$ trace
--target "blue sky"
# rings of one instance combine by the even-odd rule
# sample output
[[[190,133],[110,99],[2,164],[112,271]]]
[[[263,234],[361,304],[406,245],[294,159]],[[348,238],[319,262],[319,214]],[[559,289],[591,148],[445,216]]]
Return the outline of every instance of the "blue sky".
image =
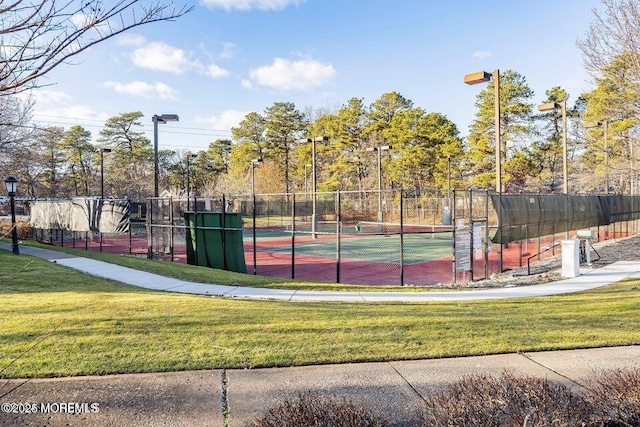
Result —
[[[199,151],[218,138],[230,138],[230,131],[248,112],[259,112],[279,101],[294,102],[299,109],[336,109],[353,97],[362,98],[368,106],[385,92],[396,91],[427,111],[442,113],[455,123],[464,137],[475,114],[475,97],[481,88],[463,84],[464,73],[513,69],[524,76],[535,93],[534,102],[543,102],[546,90],[559,84],[571,94],[570,103],[591,86],[576,45],[593,19],[592,9],[600,6],[599,0],[483,0],[198,0],[193,11],[178,20],[139,27],[119,37],[103,42],[47,75],[39,84],[49,85],[33,91],[37,99],[34,120],[41,125],[71,126],[78,123],[97,136],[107,118],[126,112],[141,110],[147,136],[151,139],[153,114],[176,113],[181,121],[160,126],[160,148]]]

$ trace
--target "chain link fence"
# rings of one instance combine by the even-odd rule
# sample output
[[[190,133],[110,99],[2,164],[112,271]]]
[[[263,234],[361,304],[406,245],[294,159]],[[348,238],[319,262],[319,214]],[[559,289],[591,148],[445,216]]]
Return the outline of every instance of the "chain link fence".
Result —
[[[535,261],[560,253],[560,240],[575,237],[576,231],[569,226],[537,227],[545,233],[529,233],[536,221],[548,223],[550,212],[554,212],[554,223],[578,224],[593,231],[595,241],[625,237],[638,232],[637,221],[640,216],[640,198],[636,196],[601,196],[600,205],[608,208],[608,216],[599,215],[596,223],[566,219],[569,212],[590,210],[579,207],[595,201],[585,199],[592,196],[575,196],[562,210],[556,207],[559,199],[545,204],[548,195],[500,195],[477,190],[443,192],[387,190],[383,191],[354,191],[284,194],[224,195],[213,197],[194,197],[189,200],[176,198],[151,198],[144,203],[131,203],[131,224],[128,233],[102,233],[98,230],[77,231],[60,228],[33,229],[32,234],[36,239],[50,244],[140,256],[178,262],[187,262],[186,236],[190,229],[185,223],[185,212],[214,212],[242,215],[242,227],[232,230],[242,234],[242,250],[248,273],[276,277],[365,285],[404,285],[417,286],[464,283],[489,278],[495,273],[532,264],[529,272],[537,272]],[[191,225],[191,229],[208,228],[225,229],[224,220],[221,227],[203,227]],[[506,235],[517,236],[517,240],[501,241]],[[1,202],[0,212],[7,211]]]

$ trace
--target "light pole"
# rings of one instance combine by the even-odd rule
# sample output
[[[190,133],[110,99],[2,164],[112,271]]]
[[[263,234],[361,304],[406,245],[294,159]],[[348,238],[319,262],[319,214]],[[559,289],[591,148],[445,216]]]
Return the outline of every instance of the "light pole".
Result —
[[[252,159],[251,162],[251,191],[252,197],[255,197],[255,169],[261,162],[262,164],[262,159]]]
[[[549,111],[554,110],[557,108],[561,108],[562,120],[562,136],[563,158],[563,190],[564,194],[568,194],[568,175],[567,152],[567,133],[566,100],[558,102],[550,102],[538,105],[538,111]]]
[[[315,239],[317,238],[317,216],[316,212],[317,190],[317,160],[316,162],[317,144],[319,142],[325,142],[329,140],[329,137],[325,136],[320,137],[310,138],[300,140],[301,143],[308,142],[312,143],[312,238]]]
[[[305,200],[308,200],[308,193],[307,176],[308,178],[307,168],[313,166],[310,164],[305,164],[304,167],[304,186],[305,196]]]
[[[100,160],[101,178],[100,182],[101,194],[101,199],[104,199],[104,153],[108,153],[112,151],[110,148],[101,148],[100,151]]]
[[[608,129],[610,121],[607,119],[602,122],[586,122],[582,124],[585,129],[596,128],[602,126],[604,131],[604,153],[605,175],[605,194],[608,195],[609,193],[609,160],[608,151],[609,153],[608,144]]]
[[[163,114],[161,115],[154,115],[152,119],[154,126],[154,197],[159,197],[159,175],[158,152],[158,124],[160,123],[164,124],[169,121],[178,121],[179,119],[178,114]]]
[[[493,76],[494,86],[494,104],[495,110],[494,117],[495,123],[494,127],[495,139],[495,151],[496,173],[496,192],[501,193],[502,191],[501,164],[501,145],[500,122],[500,77],[499,70],[495,69],[492,73],[481,71],[465,75],[464,80],[465,83],[471,85],[487,82],[489,82]]]
[[[378,210],[377,219],[378,223],[383,224],[383,216],[382,193],[382,174],[381,155],[382,151],[387,151],[393,148],[390,144],[387,146],[370,147],[365,150],[371,152],[375,151],[377,154],[378,181]]]
[[[18,241],[16,221],[15,212],[15,198],[17,187],[18,180],[12,176],[8,176],[4,180],[10,200],[11,219],[12,231],[11,230],[12,238],[12,250],[13,254],[18,255],[20,254],[19,250]]]
[[[451,196],[451,156],[447,156],[447,197],[450,198]]]
[[[187,201],[186,210],[190,212],[190,159],[194,159],[198,156],[194,154],[187,154],[186,159],[186,189]]]

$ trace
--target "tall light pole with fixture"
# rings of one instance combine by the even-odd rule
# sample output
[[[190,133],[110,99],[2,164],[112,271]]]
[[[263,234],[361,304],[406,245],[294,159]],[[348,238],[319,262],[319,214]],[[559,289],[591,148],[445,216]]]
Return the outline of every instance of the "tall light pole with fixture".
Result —
[[[495,123],[494,127],[495,141],[496,182],[496,193],[502,193],[501,152],[500,114],[500,74],[498,68],[491,73],[483,71],[481,71],[463,76],[465,84],[473,85],[481,83],[488,82],[493,78],[494,84],[494,105],[495,109],[494,116]]]
[[[378,183],[378,205],[377,222],[381,224],[383,223],[383,215],[382,192],[382,166],[381,161],[382,157],[382,151],[387,151],[393,148],[390,144],[386,146],[369,147],[365,150],[368,152],[377,152],[377,161]]]
[[[100,151],[100,160],[101,180],[100,178],[101,199],[104,199],[104,153],[108,153],[112,151],[110,148],[101,148]]]
[[[190,212],[190,159],[194,159],[197,158],[197,154],[187,154],[186,159],[186,193],[187,199],[186,210]]]
[[[158,123],[164,124],[169,121],[178,121],[179,119],[178,114],[163,114],[161,115],[154,115],[152,119],[154,126],[154,197],[159,197],[159,184],[158,143]]]
[[[568,194],[568,168],[567,159],[568,155],[567,144],[567,127],[566,104],[566,100],[558,102],[550,102],[538,105],[538,111],[549,111],[554,110],[557,108],[561,108],[562,120],[562,137],[563,159],[563,190],[564,194]]]
[[[317,162],[316,158],[317,150],[317,142],[325,142],[329,140],[329,137],[325,136],[321,137],[309,138],[300,140],[301,143],[310,142],[312,145],[312,238],[315,239],[317,238],[317,214],[316,210],[317,194]]]
[[[18,181],[14,176],[9,176],[4,179],[8,195],[10,198],[11,222],[12,230],[11,229],[12,241],[12,251],[14,255],[20,255],[18,241],[16,220],[15,211],[15,197],[17,190],[17,185]]]
[[[308,198],[308,191],[307,176],[308,178],[307,168],[311,167],[313,165],[309,164],[305,164],[304,167],[304,182],[305,200],[309,199]]]
[[[612,122],[618,121],[621,119],[616,119],[612,120],[606,119],[602,122],[586,122],[582,124],[585,129],[597,128],[598,127],[603,127],[604,136],[604,153],[605,175],[605,194],[609,194],[609,157],[608,136],[609,124]]]

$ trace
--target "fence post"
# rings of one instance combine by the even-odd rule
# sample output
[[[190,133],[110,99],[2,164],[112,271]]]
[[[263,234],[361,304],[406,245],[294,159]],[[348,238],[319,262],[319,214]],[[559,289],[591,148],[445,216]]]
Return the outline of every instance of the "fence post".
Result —
[[[173,200],[171,197],[168,199],[169,207],[169,217],[170,229],[169,250],[170,254],[171,262],[174,262],[174,228],[173,205]]]
[[[221,236],[222,246],[223,266],[223,270],[227,270],[226,242],[226,197],[224,193],[222,196],[222,201],[221,224]]]
[[[489,204],[488,189],[485,189],[485,238],[484,269],[484,273],[485,279],[489,279],[489,217],[488,219],[489,212]]]
[[[295,193],[293,193],[291,204],[292,204],[291,209],[291,229],[292,233],[291,242],[291,278],[294,279],[295,277],[295,212],[296,214],[295,205]],[[287,194],[287,200],[288,198],[288,193]]]
[[[456,190],[455,187],[452,191],[452,203],[451,210],[453,229],[453,244],[452,246],[453,250],[452,257],[453,261],[452,262],[452,284],[455,285],[457,277],[456,272],[456,226],[455,228],[456,220]]]
[[[252,229],[253,263],[253,275],[257,275],[257,269],[256,236],[256,196],[254,191],[252,199]]]
[[[153,217],[153,199],[149,198],[147,201],[146,224],[147,230],[147,258],[152,260],[153,256],[153,223],[152,225]]]
[[[475,247],[473,230],[474,232],[473,209],[473,190],[469,188],[469,222],[470,244],[470,249],[469,247],[470,255],[470,274],[469,281],[472,282],[474,281],[474,247]]]
[[[341,249],[340,235],[341,231],[341,194],[339,189],[336,193],[336,283],[340,283],[340,271]]]
[[[400,249],[400,285],[404,287],[404,211],[403,207],[404,207],[403,201],[404,197],[404,193],[403,189],[400,189]]]
[[[102,233],[103,232],[99,231],[99,252],[102,253],[103,249],[103,238]]]
[[[498,264],[498,272],[501,273],[503,272],[503,250],[504,246],[503,243],[499,243]],[[497,219],[498,229],[498,235],[500,236],[500,240],[502,240],[502,230],[500,220],[500,216],[499,214]],[[497,193],[499,210],[502,210],[502,192],[498,192],[500,193]]]

